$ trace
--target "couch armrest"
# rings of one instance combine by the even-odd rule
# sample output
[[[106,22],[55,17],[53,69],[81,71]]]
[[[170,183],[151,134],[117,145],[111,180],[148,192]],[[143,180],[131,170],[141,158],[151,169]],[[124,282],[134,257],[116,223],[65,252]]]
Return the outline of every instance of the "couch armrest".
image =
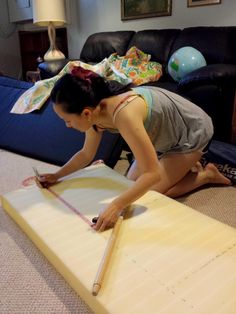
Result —
[[[188,74],[182,79],[180,81],[178,85],[178,89],[181,91],[185,91],[195,87],[197,87],[204,84],[212,84],[221,85],[227,83],[234,84],[236,87],[236,65],[232,64],[211,64],[213,65],[208,65],[198,69]]]

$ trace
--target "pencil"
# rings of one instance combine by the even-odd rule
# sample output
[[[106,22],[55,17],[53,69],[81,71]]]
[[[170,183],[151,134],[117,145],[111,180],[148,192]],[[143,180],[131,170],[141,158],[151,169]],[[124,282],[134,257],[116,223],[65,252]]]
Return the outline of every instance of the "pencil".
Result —
[[[93,285],[92,293],[95,297],[97,295],[102,285],[104,276],[106,272],[111,255],[120,229],[121,224],[123,220],[123,216],[121,215],[120,215],[113,229],[109,239],[103,256],[99,266],[98,271],[95,278]]]
[[[44,188],[44,186],[40,181],[39,179],[40,175],[37,169],[35,168],[37,167],[32,167],[35,174],[35,178],[37,178],[35,180],[37,185],[41,188]]]

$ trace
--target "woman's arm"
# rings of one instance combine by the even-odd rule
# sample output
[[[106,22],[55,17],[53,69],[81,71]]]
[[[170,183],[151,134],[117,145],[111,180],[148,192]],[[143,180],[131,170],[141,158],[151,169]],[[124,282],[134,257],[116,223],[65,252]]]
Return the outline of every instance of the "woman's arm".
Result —
[[[89,164],[90,163],[91,163],[95,156],[99,145],[101,140],[102,134],[101,132],[97,132],[92,128],[90,128],[85,134],[85,141],[82,149],[73,156],[56,174],[59,178],[63,177],[83,168]]]
[[[48,183],[54,183],[59,179],[72,173],[83,168],[89,164],[90,163],[91,163],[95,156],[102,137],[102,133],[101,132],[97,132],[92,128],[90,128],[85,134],[85,141],[82,149],[78,152],[63,166],[55,173],[53,174],[42,174],[40,177],[40,182],[47,184]]]
[[[114,224],[122,210],[146,193],[160,178],[160,165],[153,145],[143,125],[143,116],[141,110],[135,110],[137,107],[132,105],[124,107],[117,115],[116,120],[116,125],[122,136],[129,146],[138,164],[141,175],[139,177],[131,187],[112,201],[102,214],[100,215],[95,227],[96,230],[103,231],[105,228]],[[144,101],[138,97],[137,102]]]

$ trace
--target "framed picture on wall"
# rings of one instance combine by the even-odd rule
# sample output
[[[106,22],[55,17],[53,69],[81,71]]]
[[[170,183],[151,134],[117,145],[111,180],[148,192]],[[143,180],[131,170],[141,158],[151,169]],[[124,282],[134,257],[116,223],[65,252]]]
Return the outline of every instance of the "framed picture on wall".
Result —
[[[219,4],[221,3],[221,0],[187,0],[187,6],[190,7],[202,6],[206,5]]]
[[[170,16],[171,14],[172,4],[172,0],[158,0],[160,1],[152,0],[121,0],[121,20],[128,20],[135,19],[152,17],[165,16]]]

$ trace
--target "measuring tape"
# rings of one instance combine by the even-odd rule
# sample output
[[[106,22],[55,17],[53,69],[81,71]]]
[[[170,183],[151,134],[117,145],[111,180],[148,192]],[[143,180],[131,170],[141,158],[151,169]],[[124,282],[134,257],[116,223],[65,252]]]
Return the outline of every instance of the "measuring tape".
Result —
[[[92,225],[91,221],[87,218],[76,208],[69,203],[63,198],[53,190],[49,187],[47,188],[46,189],[52,194],[66,206],[75,213],[85,222],[90,226],[92,226]]]
[[[58,200],[62,203],[68,208],[75,213],[86,223],[91,227],[95,222],[93,218],[92,222],[87,218],[76,208],[69,203],[57,193],[52,189],[53,188],[48,187],[44,189],[46,189],[53,195],[55,196],[57,200]],[[35,177],[30,177],[26,179],[22,182],[23,187],[24,186],[28,186],[34,184],[35,184]]]

